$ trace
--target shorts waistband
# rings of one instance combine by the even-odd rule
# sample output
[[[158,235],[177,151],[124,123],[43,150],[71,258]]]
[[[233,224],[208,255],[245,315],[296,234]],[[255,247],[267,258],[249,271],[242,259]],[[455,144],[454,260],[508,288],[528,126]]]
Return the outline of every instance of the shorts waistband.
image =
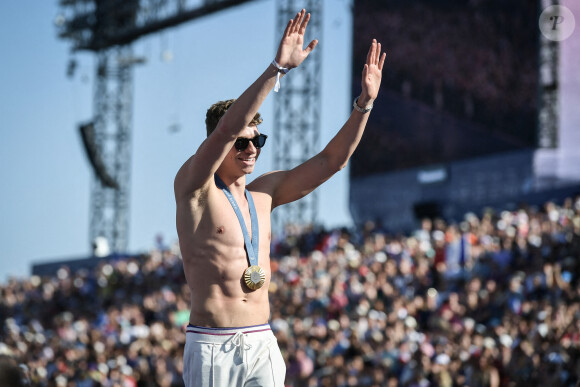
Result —
[[[264,332],[271,331],[271,328],[269,324],[265,324],[252,326],[239,327],[216,328],[195,326],[191,324],[189,324],[186,329],[186,333],[194,333],[215,336],[233,336],[239,332],[246,334]]]

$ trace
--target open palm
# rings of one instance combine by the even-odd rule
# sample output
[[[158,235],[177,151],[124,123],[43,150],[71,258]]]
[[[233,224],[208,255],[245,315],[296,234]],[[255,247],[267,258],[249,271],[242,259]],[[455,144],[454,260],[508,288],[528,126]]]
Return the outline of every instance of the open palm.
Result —
[[[280,43],[276,57],[276,62],[282,67],[290,69],[299,66],[316,46],[318,42],[316,39],[310,42],[305,49],[303,47],[306,28],[310,19],[310,14],[306,14],[303,8],[299,13],[297,13],[295,18],[290,20],[287,25]]]
[[[378,93],[382,78],[382,71],[386,56],[386,54],[381,52],[381,44],[374,39],[367,55],[367,60],[364,66],[361,85],[362,87],[362,92],[366,94],[369,98],[373,100],[377,98]]]

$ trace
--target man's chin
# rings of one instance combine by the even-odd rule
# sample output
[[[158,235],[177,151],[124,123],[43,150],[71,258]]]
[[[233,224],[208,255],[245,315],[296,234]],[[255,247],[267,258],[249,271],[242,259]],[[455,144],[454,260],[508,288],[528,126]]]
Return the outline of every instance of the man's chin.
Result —
[[[251,165],[241,165],[240,168],[243,173],[247,174],[252,173],[255,167],[255,165],[253,164]]]
[[[255,161],[251,163],[243,163],[241,167],[242,167],[243,172],[247,174],[252,173],[255,167]]]

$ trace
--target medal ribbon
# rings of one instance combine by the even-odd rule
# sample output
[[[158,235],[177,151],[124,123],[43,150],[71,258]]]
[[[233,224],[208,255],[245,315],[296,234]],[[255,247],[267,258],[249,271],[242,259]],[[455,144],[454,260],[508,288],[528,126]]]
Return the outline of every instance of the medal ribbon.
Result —
[[[250,192],[246,188],[245,193],[248,202],[251,221],[251,225],[252,235],[251,240],[241,211],[233,195],[229,189],[217,174],[215,174],[215,180],[217,185],[224,193],[232,206],[241,226],[243,234],[247,253],[250,266],[258,266],[259,238],[259,227],[257,217],[257,212]]]

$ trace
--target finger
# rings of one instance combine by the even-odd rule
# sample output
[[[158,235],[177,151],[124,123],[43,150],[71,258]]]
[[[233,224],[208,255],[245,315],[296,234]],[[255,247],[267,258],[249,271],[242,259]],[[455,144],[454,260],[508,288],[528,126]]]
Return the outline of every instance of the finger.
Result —
[[[288,36],[290,33],[293,22],[293,21],[291,18],[289,22],[288,22],[286,27],[284,31],[284,35],[282,36]]]
[[[300,25],[304,16],[305,9],[304,11],[304,9],[297,13],[297,14],[295,18],[292,32],[298,32]]]
[[[382,71],[386,57],[386,53],[383,53],[380,60],[378,67],[380,71]]]
[[[304,35],[305,33],[306,28],[311,16],[309,12],[305,17],[301,25],[299,30],[299,34]]]
[[[372,54],[372,50],[373,48],[372,43],[370,47],[369,48],[369,52],[368,50],[367,56],[366,63],[371,63]]]
[[[362,74],[362,78],[363,84],[367,76],[369,68],[369,65],[367,64],[365,64],[363,70]]]
[[[370,60],[369,65],[374,64],[376,63],[376,59],[377,53],[376,54],[377,46],[377,42],[374,38],[371,47],[371,56]]]
[[[305,51],[307,55],[317,46],[318,42],[318,40],[314,39],[316,40],[311,41],[304,51]]]
[[[297,13],[294,18],[290,20],[288,32],[288,35],[294,34],[295,30],[296,23],[299,17],[299,13]]]
[[[378,43],[377,46],[375,57],[375,64],[379,64],[378,63],[380,59],[381,47],[381,43]]]

